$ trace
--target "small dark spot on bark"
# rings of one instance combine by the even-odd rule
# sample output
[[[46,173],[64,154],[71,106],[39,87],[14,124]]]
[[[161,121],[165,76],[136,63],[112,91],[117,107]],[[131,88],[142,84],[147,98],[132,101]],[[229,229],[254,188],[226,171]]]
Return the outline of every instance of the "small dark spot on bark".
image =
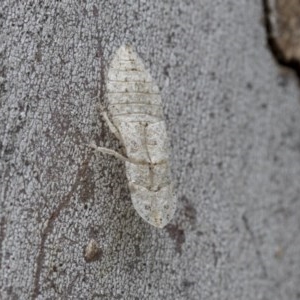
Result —
[[[222,253],[216,250],[216,246],[213,242],[212,247],[213,254],[214,260],[214,265],[216,268],[218,261],[219,257],[220,259],[221,254]]]
[[[192,169],[193,168],[193,164],[192,161],[189,161],[187,165],[188,168]]]
[[[261,108],[264,109],[268,108],[267,107],[267,105],[268,104],[265,103],[261,104]]]
[[[18,133],[23,127],[21,125],[17,125],[15,128],[15,133]],[[19,118],[19,120],[20,120],[20,119]]]
[[[14,153],[15,149],[13,145],[9,145],[5,148],[4,153],[4,155],[10,155]]]
[[[278,75],[277,80],[277,82],[279,86],[284,88],[285,87],[288,85],[288,77],[283,74],[279,74],[281,75]]]
[[[173,31],[172,33],[168,34],[167,37],[167,43],[170,44],[171,44],[173,40],[175,35]]]
[[[97,49],[95,56],[98,58],[103,58],[103,50],[101,45],[99,43]]]
[[[217,165],[218,168],[221,169],[222,169],[223,165],[223,162],[218,162]]]
[[[97,7],[94,5],[93,6],[93,15],[94,17],[98,17],[99,16],[99,12]]]
[[[198,231],[196,232],[197,236],[203,236],[205,234],[201,231]]]
[[[216,80],[216,76],[215,72],[211,72],[210,75],[211,80],[214,80],[212,81]]]
[[[225,107],[225,112],[228,113],[230,112],[230,107],[231,106],[227,105]]]
[[[8,251],[6,251],[5,254],[5,259],[8,260],[12,254]]]
[[[177,253],[181,254],[182,252],[182,246],[185,241],[185,235],[184,230],[180,229],[178,225],[177,225],[170,224],[165,227],[169,235],[175,242],[176,248],[175,248]]]
[[[253,88],[252,82],[251,84],[249,81],[246,85],[246,87],[248,90],[252,90]]]
[[[183,280],[182,283],[182,284],[184,288],[188,288],[194,285],[195,283],[196,282],[191,282],[187,280]]]
[[[136,257],[140,257],[141,255],[141,253],[139,245],[136,245],[134,246],[135,252]]]
[[[164,67],[163,72],[166,77],[170,76],[169,75],[169,73],[170,65],[168,64]]]
[[[37,50],[35,54],[35,59],[37,63],[40,63],[42,60],[42,53],[40,47],[40,45],[38,45]]]
[[[86,8],[83,8],[83,15],[86,16],[88,15],[88,12]]]
[[[180,200],[184,205],[184,215],[188,221],[192,224],[195,224],[197,220],[197,212],[195,208],[191,203],[189,199],[185,196],[182,196]]]

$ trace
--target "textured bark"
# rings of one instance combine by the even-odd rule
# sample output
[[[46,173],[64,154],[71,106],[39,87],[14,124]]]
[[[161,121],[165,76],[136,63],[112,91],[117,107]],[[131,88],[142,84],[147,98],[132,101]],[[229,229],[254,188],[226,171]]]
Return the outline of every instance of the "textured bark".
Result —
[[[293,74],[281,70],[276,64],[268,47],[265,27],[262,21],[264,11],[262,1],[208,0],[180,1],[30,1],[2,0],[0,6],[1,15],[0,104],[1,159],[0,264],[0,299],[290,299],[300,299],[300,263],[300,117],[299,88]],[[124,164],[111,157],[93,153],[86,145],[92,142],[118,150],[118,142],[108,129],[97,110],[97,105],[105,96],[104,83],[108,65],[116,49],[125,42],[132,43],[160,87],[172,149],[172,171],[177,188],[178,208],[172,223],[163,229],[157,229],[144,222],[133,209],[127,184]]]

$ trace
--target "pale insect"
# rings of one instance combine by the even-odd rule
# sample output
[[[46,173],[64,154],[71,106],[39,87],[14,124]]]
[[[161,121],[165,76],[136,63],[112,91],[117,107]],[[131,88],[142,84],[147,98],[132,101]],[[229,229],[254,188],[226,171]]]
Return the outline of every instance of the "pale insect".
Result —
[[[92,145],[97,151],[112,155],[125,161],[127,177],[134,207],[141,217],[155,227],[163,228],[172,218],[176,208],[176,200],[170,175],[168,141],[162,108],[161,98],[158,88],[152,80],[151,76],[146,70],[141,60],[129,45],[123,45],[117,51],[110,65],[107,81],[107,109],[111,119],[102,107],[102,114],[110,129],[120,141],[124,147],[126,153],[123,155],[113,150]]]

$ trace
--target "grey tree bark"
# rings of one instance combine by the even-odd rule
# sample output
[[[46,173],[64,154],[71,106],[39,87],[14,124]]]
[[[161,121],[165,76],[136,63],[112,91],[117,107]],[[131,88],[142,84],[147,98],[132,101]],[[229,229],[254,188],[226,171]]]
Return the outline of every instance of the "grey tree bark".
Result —
[[[0,129],[1,135],[0,228],[0,299],[7,299],[296,299],[300,299],[300,182],[300,118],[299,87],[296,76],[278,65],[268,46],[262,1],[231,0],[157,1],[67,1],[2,0],[0,5],[1,19],[1,82]],[[172,223],[163,229],[157,229],[146,223],[137,215],[132,206],[123,163],[114,158],[94,153],[86,145],[92,142],[118,150],[119,144],[97,111],[97,104],[105,98],[105,76],[112,54],[124,43],[132,44],[150,71],[160,88],[171,142],[172,171],[178,197],[178,208]]]

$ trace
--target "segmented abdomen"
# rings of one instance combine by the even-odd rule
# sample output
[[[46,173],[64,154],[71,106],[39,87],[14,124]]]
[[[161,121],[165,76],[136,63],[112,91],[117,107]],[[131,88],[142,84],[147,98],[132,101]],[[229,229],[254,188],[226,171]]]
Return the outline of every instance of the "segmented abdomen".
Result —
[[[117,52],[111,63],[111,66],[108,73],[107,90],[108,110],[110,113],[113,121],[117,126],[121,122],[143,122],[154,123],[163,119],[163,114],[159,90],[140,60],[132,50],[130,46],[122,46]]]
[[[126,173],[129,183],[129,187],[133,204],[135,208],[142,218],[154,226],[162,228],[170,221],[174,214],[176,206],[176,198],[174,194],[170,175],[168,151],[168,140],[163,115],[161,99],[158,88],[155,84],[139,58],[129,45],[120,47],[111,63],[108,73],[107,88],[107,101],[109,114],[120,139],[124,146],[128,160],[126,163]]]

